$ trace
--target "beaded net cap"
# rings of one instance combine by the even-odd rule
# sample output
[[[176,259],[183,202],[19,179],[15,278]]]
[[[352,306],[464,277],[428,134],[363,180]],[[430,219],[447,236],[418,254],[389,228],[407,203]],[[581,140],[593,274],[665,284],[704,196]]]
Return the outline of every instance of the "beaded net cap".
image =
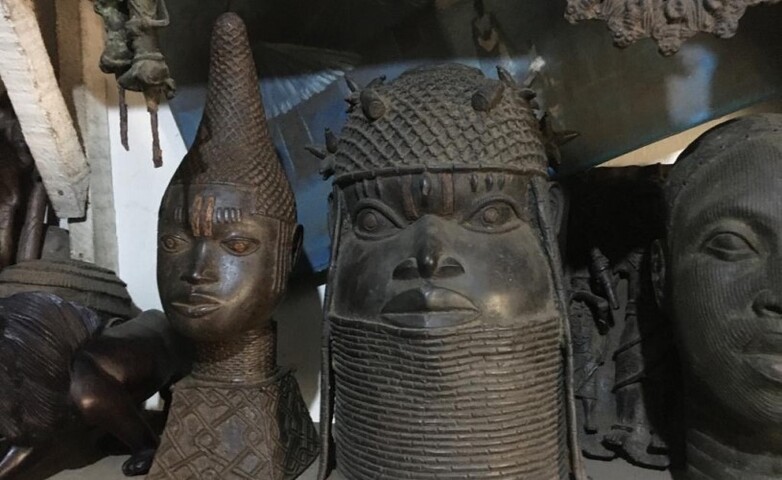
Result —
[[[447,64],[417,68],[406,72],[386,85],[380,78],[359,91],[358,87],[347,100],[350,105],[348,119],[339,137],[326,138],[328,153],[323,173],[339,183],[386,174],[409,173],[420,171],[492,169],[547,175],[548,158],[539,125],[524,91],[508,82],[486,78],[480,70],[459,64]]]
[[[296,219],[294,195],[278,159],[266,124],[256,70],[244,22],[234,13],[225,13],[218,18],[212,31],[210,65],[206,106],[194,143],[184,158],[173,179],[171,184],[224,184],[253,187],[256,193],[256,214],[273,217],[295,223]]]
[[[684,152],[679,156],[669,174],[664,190],[665,199],[669,212],[672,212],[681,193],[706,166],[714,163],[725,153],[735,148],[742,148],[742,143],[754,140],[758,140],[773,146],[782,153],[782,114],[768,113],[751,115],[731,120],[721,124],[705,132],[686,148]]]

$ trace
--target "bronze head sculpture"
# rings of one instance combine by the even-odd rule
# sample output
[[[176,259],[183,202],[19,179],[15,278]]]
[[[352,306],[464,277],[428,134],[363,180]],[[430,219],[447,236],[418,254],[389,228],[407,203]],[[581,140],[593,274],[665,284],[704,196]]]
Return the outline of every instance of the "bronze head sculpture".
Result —
[[[332,219],[333,249],[328,284],[324,341],[322,439],[330,444],[330,417],[334,416],[333,449],[324,450],[320,479],[329,474],[331,459],[346,479],[387,478],[429,479],[434,478],[565,478],[568,474],[562,360],[563,317],[556,236],[558,194],[549,184],[544,141],[529,102],[530,92],[519,89],[503,71],[501,81],[487,79],[478,69],[452,64],[412,69],[386,85],[381,78],[360,90],[353,83],[348,119],[340,137],[327,132],[325,152],[315,152],[326,161],[325,174],[333,176]]]
[[[162,200],[159,225],[158,282],[164,308],[174,327],[195,343],[196,357],[192,375],[175,386],[172,410],[158,455],[148,478],[184,478],[191,474],[201,478],[294,478],[317,456],[317,438],[293,374],[276,367],[275,334],[271,314],[281,299],[301,242],[301,228],[297,225],[293,193],[278,160],[266,127],[257,76],[243,21],[233,12],[219,16],[213,31],[207,103],[195,143],[183,160]]]
[[[782,204],[779,197],[782,190],[782,115],[767,114],[746,117],[724,123],[702,135],[679,158],[671,171],[665,190],[668,213],[666,240],[656,243],[653,271],[658,296],[674,322],[684,372],[687,409],[687,460],[690,479],[770,479],[782,476],[782,264],[780,260],[782,253]]]

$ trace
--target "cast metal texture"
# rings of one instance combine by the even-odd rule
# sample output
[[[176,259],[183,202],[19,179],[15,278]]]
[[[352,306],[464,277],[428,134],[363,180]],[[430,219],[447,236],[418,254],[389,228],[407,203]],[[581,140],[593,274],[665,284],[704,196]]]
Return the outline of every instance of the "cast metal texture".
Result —
[[[253,187],[256,192],[256,205],[254,214],[277,218],[292,223],[296,222],[295,203],[292,191],[277,156],[266,123],[263,107],[257,86],[258,78],[244,23],[236,17],[236,21],[222,21],[212,38],[208,91],[204,115],[193,145],[183,160],[171,184],[222,184]]]
[[[238,15],[230,12],[219,17],[212,32],[208,99],[195,141],[175,174],[161,204],[159,225],[158,282],[164,307],[172,325],[192,342],[196,351],[192,374],[175,385],[171,414],[148,479],[294,479],[318,456],[318,436],[293,375],[280,372],[276,365],[276,334],[271,316],[286,289],[288,278],[298,251],[301,232],[297,227],[294,197],[274,149],[265,122],[256,71],[244,23]]]
[[[333,361],[336,380],[336,410],[335,437],[338,469],[349,480],[362,480],[367,478],[444,479],[501,478],[547,479],[565,478],[567,461],[560,426],[563,415],[558,317],[527,324],[525,328],[489,329],[479,327],[464,329],[443,329],[410,333],[387,326],[343,319],[333,319]]]
[[[45,443],[57,429],[64,427],[66,416],[70,410],[66,400],[70,384],[70,362],[76,351],[102,328],[102,323],[94,312],[48,293],[24,293],[0,300],[0,384],[3,388],[0,397],[0,435],[6,438],[11,444],[27,446]]]
[[[31,260],[7,267],[0,274],[0,298],[23,292],[44,291],[58,295],[64,299],[85,305],[99,313],[104,318],[118,317],[124,319],[130,319],[134,313],[134,308],[124,282],[112,271],[89,263],[76,260],[55,261],[51,260]]]
[[[720,38],[729,38],[735,35],[739,25],[739,21],[748,7],[765,3],[778,3],[778,0],[590,0],[568,0],[565,18],[572,23],[593,19],[601,20],[606,22],[616,46],[624,48],[643,38],[651,37],[657,44],[661,53],[667,56],[676,53],[685,41],[699,33],[711,33]]]
[[[456,64],[425,67],[427,75],[417,75],[415,70],[406,73],[387,86],[380,78],[360,91],[355,92],[347,99],[350,105],[348,119],[336,142],[336,150],[326,161],[326,173],[333,174],[337,183],[396,172],[445,171],[455,169],[472,169],[508,171],[546,175],[547,161],[537,122],[531,112],[528,101],[535,94],[530,91],[513,88],[500,81],[486,78],[479,70]]]
[[[438,307],[409,302],[395,289],[377,297],[387,281],[396,288],[408,288],[409,299],[423,291],[482,302],[506,288],[465,274],[474,264],[464,261],[466,244],[480,239],[464,232],[454,218],[463,214],[454,199],[482,199],[501,194],[522,198],[518,222],[531,224],[528,251],[507,253],[505,264],[484,246],[473,245],[497,271],[530,261],[541,273],[541,283],[551,282],[553,265],[559,263],[544,210],[548,193],[546,144],[529,101],[534,95],[514,85],[501,70],[499,80],[489,80],[477,69],[451,64],[412,69],[386,85],[381,77],[362,89],[351,83],[349,119],[339,137],[327,131],[325,150],[312,149],[325,163],[324,174],[334,176],[333,246],[324,331],[322,424],[330,423],[333,404],[333,450],[328,447],[330,426],[324,426],[324,452],[319,479],[327,478],[332,453],[338,470],[347,480],[384,479],[551,479],[568,477],[562,317],[556,308],[556,279],[536,315],[527,304],[499,307],[490,318],[410,326],[396,324],[377,314],[386,303],[434,317],[459,313],[444,300]],[[366,200],[379,203],[379,198],[404,210],[397,233],[376,243],[356,240],[356,212],[349,206]],[[351,278],[375,284],[369,303],[345,284]],[[381,252],[375,268],[364,261]],[[370,229],[376,228],[379,215],[368,223]]]
[[[282,373],[266,384],[232,386],[225,382],[211,382],[190,377],[178,383],[174,388],[172,406],[162,440],[156,456],[156,463],[147,478],[151,480],[172,479],[236,480],[241,479],[294,479],[308,467],[319,452],[317,435],[295,379],[291,373]],[[226,442],[230,438],[235,438],[234,442]]]
[[[780,356],[782,352],[782,262],[782,247],[778,233],[782,225],[782,204],[778,201],[782,182],[782,114],[759,114],[734,119],[716,126],[699,137],[682,153],[671,170],[664,192],[668,208],[665,238],[658,245],[652,270],[658,296],[662,298],[673,323],[685,381],[686,429],[688,478],[700,480],[725,480],[737,478],[755,480],[778,478],[782,468],[782,374]]]
[[[570,318],[574,350],[575,376],[575,396],[579,403],[579,434],[582,451],[590,458],[609,460],[619,456],[639,466],[660,469],[670,465],[671,446],[678,446],[681,432],[673,427],[680,423],[680,405],[675,401],[678,382],[671,326],[655,302],[649,271],[650,244],[663,232],[662,186],[668,166],[655,166],[596,169],[566,180],[571,205],[565,265],[570,283]],[[626,288],[618,288],[622,280],[626,281]]]

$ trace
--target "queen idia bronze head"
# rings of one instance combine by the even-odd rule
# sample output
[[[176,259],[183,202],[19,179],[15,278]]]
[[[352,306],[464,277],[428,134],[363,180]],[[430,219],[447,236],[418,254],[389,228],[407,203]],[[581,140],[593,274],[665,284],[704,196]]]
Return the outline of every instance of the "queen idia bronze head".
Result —
[[[655,266],[657,291],[674,322],[685,374],[688,409],[688,461],[693,478],[727,479],[732,478],[763,479],[782,474],[782,232],[782,115],[768,114],[745,117],[725,123],[705,133],[681,155],[671,172],[665,191],[668,208],[667,239],[657,245]]]
[[[166,313],[177,329],[190,338],[201,341],[217,341],[251,329],[267,327],[272,313],[282,296],[301,241],[301,228],[297,226],[294,197],[276,154],[267,129],[251,51],[232,36],[229,40],[213,42],[207,102],[195,143],[183,160],[166,193],[160,209],[158,262],[158,284]]]
[[[266,126],[254,63],[245,26],[237,14],[227,13],[218,17],[212,35],[207,103],[195,143],[182,162],[166,192],[159,214],[158,282],[165,312],[175,328],[195,343],[196,356],[192,374],[175,385],[167,425],[148,479],[195,478],[262,478],[272,480],[296,478],[318,455],[317,435],[291,370],[277,367],[275,331],[271,315],[281,299],[301,242],[301,227],[297,226],[293,194],[278,160]]]

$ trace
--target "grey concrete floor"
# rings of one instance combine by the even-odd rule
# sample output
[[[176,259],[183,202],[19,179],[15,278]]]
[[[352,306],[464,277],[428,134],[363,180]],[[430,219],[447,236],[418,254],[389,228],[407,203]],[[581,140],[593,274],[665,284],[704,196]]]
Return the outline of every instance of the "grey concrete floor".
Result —
[[[640,469],[621,461],[607,462],[587,461],[588,473],[593,480],[672,480],[670,472],[659,472]],[[104,458],[94,464],[84,468],[73,470],[65,470],[51,477],[50,480],[128,480],[121,474],[121,464],[127,458],[122,456],[114,456]],[[297,480],[315,480],[317,471],[317,461],[301,477]],[[331,475],[330,480],[342,480],[341,474]]]

